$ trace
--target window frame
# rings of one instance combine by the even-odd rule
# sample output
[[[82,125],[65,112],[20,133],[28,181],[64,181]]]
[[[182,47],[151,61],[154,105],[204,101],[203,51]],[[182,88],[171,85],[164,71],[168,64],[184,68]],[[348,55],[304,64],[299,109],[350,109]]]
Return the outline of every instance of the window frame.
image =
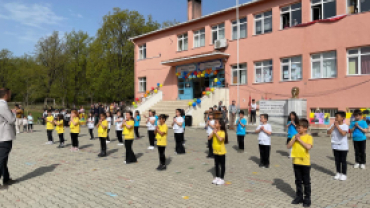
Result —
[[[303,78],[303,70],[302,59],[302,55],[300,55],[296,56],[283,58],[280,59],[281,68],[280,66],[281,72],[281,82],[297,81],[301,81]],[[292,68],[292,64],[294,64],[295,63],[300,63],[301,67],[301,73],[300,71],[301,77],[298,79],[296,79],[292,80],[291,72]],[[284,80],[284,72],[283,68],[284,66],[288,66],[289,68],[289,80]],[[300,62],[292,62],[293,58],[298,58],[298,57],[300,58]],[[289,61],[288,63],[284,63],[283,60],[285,59],[289,59]]]
[[[321,14],[320,14],[321,16],[320,20],[324,20],[324,5],[325,3],[334,2],[336,3],[336,8],[335,15],[331,17],[328,18],[330,18],[335,17],[337,14],[337,6],[338,8],[337,2],[338,4],[337,0],[320,0],[320,2],[316,3],[312,3],[313,0],[311,0],[310,3],[311,3],[311,7],[310,11],[311,21],[314,21],[313,16],[313,6],[321,5]]]
[[[145,43],[139,46],[139,60],[143,60],[146,59],[147,56],[146,51],[146,43]],[[145,51],[145,55],[144,53]]]
[[[247,63],[239,63],[239,67],[238,68],[237,64],[231,65],[231,85],[236,85],[234,86],[241,85],[247,85],[248,82]],[[241,75],[240,71],[241,71],[244,70],[246,75],[245,83],[240,83]],[[235,71],[237,71],[237,83],[235,83],[233,82],[234,78],[233,73]],[[244,68],[242,67],[240,66],[244,66]],[[237,68],[234,68],[235,67]]]
[[[362,10],[360,1],[362,0],[355,0],[357,1],[357,5],[358,11],[356,12],[354,11],[353,13],[349,13],[349,2],[352,0],[346,0],[346,8],[347,14],[357,14],[365,12],[370,12],[368,11],[362,11]]]
[[[294,12],[300,10],[301,12],[301,23],[299,23],[296,25],[302,24],[302,3],[301,1],[299,2],[293,3],[291,4],[280,8],[280,23],[281,21],[280,26],[281,30],[285,29],[284,28],[283,21],[283,15],[287,13],[289,13],[290,17],[289,27],[286,28],[294,27],[293,26],[292,12]],[[296,9],[293,9],[292,11],[292,6],[296,4],[301,4],[300,8]],[[281,11],[285,8],[286,8],[289,7],[289,10],[287,11]]]
[[[254,35],[259,35],[271,33],[273,32],[273,15],[272,10],[267,10],[269,11],[262,12],[254,15]],[[271,18],[271,31],[267,32],[265,32],[264,23],[266,18]],[[261,34],[257,34],[257,27],[256,25],[257,21],[261,21],[261,29],[262,33]],[[265,16],[265,13],[269,13],[267,12],[271,12],[271,15],[269,16]],[[257,19],[256,16],[258,15],[262,15],[261,17]]]
[[[270,60],[266,60],[254,62],[254,83],[260,84],[261,83],[272,83],[273,81],[273,75],[274,77],[273,68],[273,59],[268,59]],[[263,74],[263,69],[266,67],[271,67],[271,81],[267,82],[264,81],[265,80],[265,78]],[[260,82],[257,82],[257,72],[256,74],[257,68],[261,68],[261,78],[259,79],[264,80]],[[264,65],[264,62],[269,62],[267,61],[271,62],[271,66],[270,64],[268,65]],[[262,65],[258,66],[256,65],[260,63],[260,64]]]
[[[224,34],[224,38],[222,39],[226,39],[226,35],[225,31],[226,33],[225,26],[225,22],[221,23],[220,23],[216,25],[211,26],[211,45],[213,45],[215,41],[220,40],[221,40],[220,37],[220,30],[222,30],[223,28]],[[217,34],[217,38],[214,42],[213,40],[214,38],[213,34],[216,30]],[[218,27],[215,29],[213,29],[213,27]],[[220,25],[223,25],[223,27],[220,27]]]
[[[324,79],[337,78],[338,76],[338,70],[337,55],[337,51],[335,50],[331,50],[333,51],[326,51],[324,52],[311,54],[310,60],[311,62],[311,79]],[[324,60],[335,60],[336,77],[323,77],[323,66]],[[320,74],[321,76],[319,78],[313,77],[313,63],[315,62],[319,62],[316,60],[320,60]],[[331,52],[335,52],[335,58],[323,58],[323,55]],[[315,55],[320,55],[320,59],[313,59],[314,54]]]
[[[137,87],[139,87],[138,92],[146,92],[147,88],[147,83],[146,85],[147,81],[146,83],[146,77],[140,77],[139,76],[138,81],[139,86]],[[141,88],[141,83],[145,83],[145,88],[143,91]]]
[[[237,37],[239,37],[239,38],[240,39],[243,39],[248,37],[248,19],[247,17],[243,17],[238,19],[236,19],[231,21],[231,39],[233,40],[237,40],[239,39],[238,38],[237,38],[234,39],[234,27],[238,27],[236,28],[240,30],[238,30],[236,31],[239,32],[239,36],[238,35],[237,33]],[[242,25],[245,24],[246,26],[246,35],[245,37],[241,37],[240,34],[241,30],[240,29],[241,24]],[[244,23],[240,23],[240,20],[243,20],[241,19],[245,19],[245,22]]]
[[[347,53],[346,51],[347,57],[347,75],[350,76],[359,76],[370,75],[370,74],[362,74],[362,66],[361,62],[362,60],[362,56],[368,56],[370,55],[370,51],[369,53],[362,54],[361,50],[362,48],[366,48],[370,47],[370,46],[361,46],[363,47],[351,48],[347,49]],[[349,69],[350,71],[349,65],[350,61],[348,60],[351,58],[357,58],[358,64],[358,73],[356,74],[349,74]],[[348,54],[350,53],[348,52],[353,50],[357,50],[357,54]]]
[[[188,50],[188,45],[189,43],[188,38],[188,34],[187,32],[179,35],[177,35],[177,51],[184,51]],[[180,46],[180,42],[182,42],[182,44],[183,48],[181,50],[179,46]],[[185,49],[185,40],[187,40],[187,46]]]
[[[197,30],[193,31],[193,48],[196,48],[205,47],[205,41],[206,37],[205,28],[204,28]],[[204,35],[204,45],[201,45],[201,36]],[[199,39],[199,46],[194,45],[196,44],[196,37],[200,38]]]

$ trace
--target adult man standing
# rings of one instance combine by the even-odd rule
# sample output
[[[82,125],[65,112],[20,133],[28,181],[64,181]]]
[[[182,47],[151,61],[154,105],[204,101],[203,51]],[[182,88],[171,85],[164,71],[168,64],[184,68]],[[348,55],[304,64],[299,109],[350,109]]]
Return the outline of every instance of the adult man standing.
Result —
[[[219,102],[218,109],[216,110],[221,111],[222,111],[222,103],[224,102],[220,101]]]
[[[230,130],[234,130],[234,126],[237,112],[238,112],[238,109],[236,105],[236,101],[233,100],[232,103],[232,105],[230,105],[229,110],[229,115],[230,119],[229,128]]]
[[[23,116],[23,111],[19,106],[18,104],[15,105],[15,109],[14,111],[16,115],[16,133],[19,134],[20,132],[20,128],[22,127],[23,129],[23,119],[22,114]]]
[[[252,102],[250,108],[251,106],[251,124],[254,125],[256,124],[256,117],[257,105],[254,98],[253,100],[252,98]]]
[[[7,102],[9,102],[11,98],[11,93],[9,89],[0,89],[0,178],[3,177],[3,185],[10,185],[16,181],[10,179],[10,177],[7,165],[8,163],[8,158],[12,148],[12,142],[16,137],[15,128],[16,118],[13,113],[9,110]],[[15,113],[15,110],[12,111]]]

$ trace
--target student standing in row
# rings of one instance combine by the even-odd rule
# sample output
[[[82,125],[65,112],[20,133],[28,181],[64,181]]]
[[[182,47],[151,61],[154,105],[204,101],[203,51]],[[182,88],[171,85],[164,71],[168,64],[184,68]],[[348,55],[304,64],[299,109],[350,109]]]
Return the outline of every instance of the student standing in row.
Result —
[[[149,145],[148,149],[150,150],[154,150],[154,146],[155,134],[154,132],[156,128],[155,122],[156,120],[155,115],[154,115],[152,110],[150,110],[149,113],[149,118],[147,118],[148,138],[149,136]]]
[[[28,130],[31,134],[33,131],[33,118],[31,113],[29,113],[28,116]]]
[[[91,113],[90,112],[89,117],[87,120],[87,124],[89,131],[90,136],[90,140],[93,140],[94,138],[94,133],[95,119],[94,115]]]
[[[47,110],[47,118],[45,119],[47,132],[48,142],[45,144],[50,144],[48,145],[55,143],[53,142],[53,138],[52,134],[54,129],[54,116],[53,118],[51,110]]]
[[[288,135],[286,144],[288,144],[292,138],[294,136],[298,133],[296,129],[297,124],[298,126],[299,119],[295,112],[294,111],[290,113],[288,119],[286,128],[287,126],[288,130]],[[291,149],[289,155],[288,157],[291,157]]]
[[[141,120],[140,113],[137,109],[135,112],[135,119],[134,119],[135,121],[134,128],[136,139],[140,139],[139,130],[140,122]]]
[[[309,150],[311,150],[313,146],[313,139],[311,135],[307,134],[309,123],[307,119],[300,119],[299,124],[297,129],[299,133],[291,139],[287,146],[288,149],[292,148],[293,168],[294,168],[296,189],[296,198],[292,202],[292,204],[298,204],[303,203],[303,207],[310,207],[311,203],[311,192],[310,171],[311,167]],[[303,183],[304,189],[302,186]]]
[[[259,134],[258,137],[259,143],[260,159],[260,163],[259,167],[265,168],[269,168],[270,163],[269,156],[270,158],[271,144],[271,138],[272,130],[271,125],[267,123],[268,121],[268,114],[261,114],[260,117],[260,124],[257,128],[255,132]]]
[[[161,114],[159,117],[159,126],[158,124],[155,131],[156,135],[159,158],[160,163],[157,169],[158,171],[166,170],[166,163],[165,150],[167,143],[167,138],[168,128],[166,124],[165,123],[168,116]]]
[[[227,153],[225,145],[226,144],[228,143],[228,137],[225,123],[223,119],[219,119],[215,121],[215,128],[213,129],[213,133],[208,138],[212,138],[213,142],[212,142],[215,165],[216,178],[211,182],[214,184],[219,185],[223,185],[225,184],[224,177],[226,169],[226,153]]]
[[[28,120],[26,116],[24,116],[23,119],[23,124],[22,122],[23,126],[23,132],[27,132],[28,134]]]
[[[111,127],[112,119],[111,114],[112,113],[108,112],[106,114],[106,119],[108,123],[107,136],[107,137],[106,141],[107,139],[106,143],[110,143],[110,139],[109,135]]]
[[[206,125],[207,131],[206,130],[207,134],[208,148],[209,150],[207,158],[214,158],[212,145],[213,141],[213,137],[209,137],[212,135],[213,135],[213,131],[215,128],[215,120],[213,118],[213,113],[209,113],[211,114],[208,114],[208,120]]]
[[[181,113],[181,109],[177,109],[176,112],[176,116],[173,120],[172,127],[173,125],[174,134],[176,145],[175,153],[178,154],[185,154],[185,149],[183,144],[184,138],[184,130],[182,126],[184,120],[182,117]]]
[[[186,141],[185,138],[185,126],[186,128],[185,121],[185,110],[183,109],[181,109],[181,115],[184,121],[182,124],[182,127],[184,131],[183,144],[184,146]]]
[[[238,146],[239,150],[238,151],[239,153],[243,153],[245,148],[244,143],[244,141],[246,133],[246,129],[247,121],[244,117],[244,112],[245,111],[241,110],[239,112],[239,117],[236,123],[237,124],[237,128],[236,135],[237,133]]]
[[[108,129],[108,123],[106,119],[106,115],[107,114],[104,113],[100,114],[100,118],[98,124],[97,123],[98,132],[99,142],[100,140],[101,151],[99,155],[98,153],[98,157],[106,157],[107,144],[106,141]]]
[[[71,151],[79,151],[79,143],[78,138],[80,131],[79,116],[77,111],[76,110],[72,110],[71,112],[70,127],[71,141],[72,139],[72,146]]]
[[[57,118],[58,119],[54,121],[54,125],[55,123],[57,134],[58,132],[59,140],[60,144],[59,144],[58,148],[64,148],[64,124],[63,120],[64,120],[63,114],[59,114]]]
[[[137,159],[132,149],[134,138],[134,124],[133,115],[132,111],[127,111],[126,114],[126,120],[123,121],[123,125],[124,129],[123,130],[123,134],[125,137],[126,159],[125,164],[136,163],[137,161]]]
[[[346,113],[343,111],[338,111],[335,115],[335,121],[328,130],[327,133],[331,135],[331,141],[333,152],[334,153],[336,170],[337,172],[334,178],[336,180],[341,180],[343,181],[347,179],[347,162],[346,160],[349,147],[348,146],[348,142],[347,135],[349,128],[347,124],[343,123],[343,122],[346,117]]]
[[[123,129],[122,128],[123,119],[122,114],[119,110],[117,113],[117,117],[115,121],[116,129],[116,133],[119,143],[117,145],[121,146],[125,144],[123,144],[122,133]]]
[[[257,105],[254,98],[253,100],[252,98],[251,109],[251,124],[254,125],[256,124],[256,117]]]
[[[353,141],[355,153],[355,159],[356,165],[355,163],[354,168],[358,168],[365,169],[366,159],[366,134],[368,131],[368,126],[366,122],[362,118],[362,114],[361,110],[357,109],[356,109],[353,114],[355,118],[355,120],[351,122],[350,127],[352,134]]]

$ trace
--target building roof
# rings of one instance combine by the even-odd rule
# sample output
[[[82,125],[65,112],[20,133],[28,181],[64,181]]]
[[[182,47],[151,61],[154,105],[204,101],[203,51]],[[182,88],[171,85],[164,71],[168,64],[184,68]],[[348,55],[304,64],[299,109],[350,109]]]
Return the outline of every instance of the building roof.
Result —
[[[235,7],[232,7],[219,11],[206,15],[196,19],[189,20],[185,22],[181,23],[165,28],[160,29],[144,34],[130,38],[128,39],[131,41],[150,35],[161,32],[167,30],[177,27],[181,26],[207,18],[213,16],[226,12],[233,10],[237,8],[237,6],[233,6]],[[240,5],[239,7],[243,7],[259,2],[264,0],[252,0],[248,2]]]
[[[171,66],[177,66],[184,65],[196,62],[200,62],[210,60],[223,58],[227,58],[231,55],[217,51],[213,52],[201,54],[191,56],[178,58],[164,61],[161,62],[162,65]]]

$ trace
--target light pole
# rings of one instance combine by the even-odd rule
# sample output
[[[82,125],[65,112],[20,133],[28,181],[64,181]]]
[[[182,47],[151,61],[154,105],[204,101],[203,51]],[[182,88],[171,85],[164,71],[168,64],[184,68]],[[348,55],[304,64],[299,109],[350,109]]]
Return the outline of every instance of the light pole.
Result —
[[[236,0],[236,12],[237,30],[237,96],[239,109],[240,111],[240,93],[239,88],[240,82],[239,78],[240,78],[239,59],[239,48],[240,32],[240,28],[239,11],[239,0]]]

